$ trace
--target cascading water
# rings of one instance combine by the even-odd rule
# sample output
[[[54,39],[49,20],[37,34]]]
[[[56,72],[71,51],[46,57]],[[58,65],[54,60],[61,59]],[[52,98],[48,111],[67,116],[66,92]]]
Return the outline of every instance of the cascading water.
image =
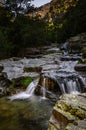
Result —
[[[66,72],[64,69],[62,72],[62,68],[60,72],[60,70],[55,72],[52,72],[46,75],[47,77],[51,78],[57,82],[57,86],[59,87],[62,94],[78,94],[82,92],[84,92],[84,87],[86,83],[84,78],[80,76],[73,72]]]
[[[42,87],[43,95],[42,99],[46,99],[46,88],[45,87],[46,79],[45,76],[42,83]]]
[[[76,77],[75,79],[74,79],[69,78],[63,79],[63,84],[62,82],[60,87],[62,91],[62,93],[63,93],[66,94],[64,93],[75,94],[79,94],[81,92],[81,88],[79,83]]]
[[[32,95],[34,91],[35,87],[34,88],[34,83],[32,81],[31,84],[27,87],[26,92],[26,94]]]
[[[21,92],[10,97],[8,99],[12,100],[21,99],[27,99],[31,97],[34,93],[35,88],[38,82],[38,80],[39,79],[35,80],[29,84],[29,85],[26,90],[27,91]]]
[[[65,93],[72,94],[78,94],[82,92],[83,92],[83,88],[84,86],[82,82],[82,81],[79,80],[80,77],[77,77],[77,75],[72,76],[74,75],[72,75],[68,77],[61,77],[57,78],[58,82],[61,82],[59,83],[60,85],[59,86],[62,93],[63,94],[67,94]],[[82,79],[83,79],[83,78],[82,77]]]

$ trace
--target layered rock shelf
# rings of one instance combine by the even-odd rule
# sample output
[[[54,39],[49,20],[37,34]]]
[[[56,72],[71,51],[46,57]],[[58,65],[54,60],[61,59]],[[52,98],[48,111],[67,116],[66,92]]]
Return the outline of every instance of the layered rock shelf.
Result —
[[[52,112],[52,115],[49,121],[49,126],[48,130],[86,130],[86,93],[82,93],[84,94],[77,95],[67,94],[68,95],[63,95],[61,98],[55,105]]]

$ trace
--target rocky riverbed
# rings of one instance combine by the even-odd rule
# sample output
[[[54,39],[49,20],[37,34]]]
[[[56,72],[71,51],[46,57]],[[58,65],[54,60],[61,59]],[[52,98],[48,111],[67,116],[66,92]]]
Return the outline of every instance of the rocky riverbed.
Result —
[[[81,129],[85,130],[85,123],[86,113],[85,108],[86,110],[85,101],[86,95],[84,94],[80,94],[86,92],[86,75],[85,70],[80,69],[79,72],[76,68],[78,64],[83,64],[78,60],[83,59],[83,58],[81,54],[68,54],[68,52],[59,49],[57,45],[54,45],[50,46],[39,49],[39,52],[42,50],[41,56],[37,51],[37,56],[35,53],[35,56],[29,53],[28,57],[20,58],[13,57],[13,58],[2,60],[0,62],[0,95],[1,97],[0,102],[1,106],[0,108],[1,114],[0,121],[1,119],[0,127],[1,125],[0,130],[8,129],[6,130],[14,130],[16,129],[21,130],[25,130],[29,129],[32,130],[36,130],[40,129],[43,130],[47,130],[48,126],[48,122],[49,124],[49,130],[70,130],[73,128],[76,130],[80,127]],[[12,120],[10,124],[8,123],[11,118]],[[53,109],[53,107],[55,103],[56,103],[55,107]],[[51,113],[52,110],[52,114],[51,119],[50,117]],[[85,63],[83,63],[85,67]],[[56,104],[57,99],[58,101]],[[27,89],[25,88],[28,87]],[[66,94],[68,95],[63,95]],[[19,112],[20,114],[17,113]],[[35,113],[34,115],[32,114]]]

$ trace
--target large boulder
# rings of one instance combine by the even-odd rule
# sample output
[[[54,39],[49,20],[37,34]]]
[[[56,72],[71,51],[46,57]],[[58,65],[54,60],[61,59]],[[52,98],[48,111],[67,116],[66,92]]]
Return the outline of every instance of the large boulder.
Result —
[[[86,93],[82,93],[84,94],[77,95],[67,94],[68,95],[63,95],[59,101],[57,101],[57,102],[53,109],[52,114],[52,115],[49,122],[49,126],[48,130],[73,130],[71,129],[78,130],[86,130]]]

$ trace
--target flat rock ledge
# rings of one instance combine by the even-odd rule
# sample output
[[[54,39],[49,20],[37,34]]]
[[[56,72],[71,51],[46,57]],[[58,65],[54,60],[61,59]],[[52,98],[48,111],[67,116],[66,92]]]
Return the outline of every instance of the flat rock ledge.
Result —
[[[63,95],[59,101],[58,100],[54,107],[52,113],[51,117],[49,121],[49,125],[48,130],[86,130],[86,93],[82,93],[84,94],[77,95],[69,94]]]

